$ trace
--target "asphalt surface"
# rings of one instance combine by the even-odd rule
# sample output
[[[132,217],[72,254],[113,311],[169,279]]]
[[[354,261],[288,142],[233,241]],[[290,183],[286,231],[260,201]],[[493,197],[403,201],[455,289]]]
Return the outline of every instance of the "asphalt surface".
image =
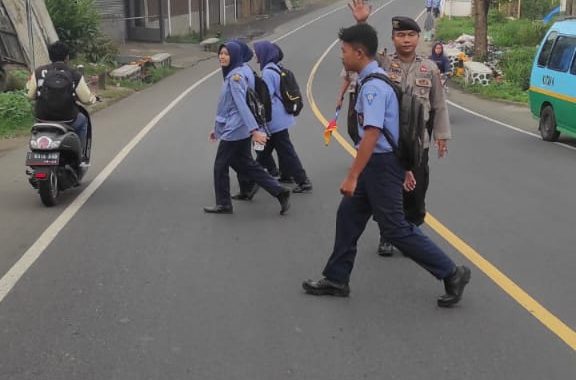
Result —
[[[318,276],[332,247],[339,186],[352,159],[336,142],[324,148],[321,125],[307,106],[291,135],[315,188],[312,194],[294,194],[289,215],[280,217],[278,202],[262,190],[251,203],[236,203],[234,216],[204,215],[201,207],[213,204],[212,165],[217,146],[207,142],[222,78],[219,73],[204,81],[159,121],[79,210],[0,304],[0,379],[483,379],[576,379],[576,359],[573,349],[427,226],[424,230],[457,261],[473,267],[472,281],[460,306],[449,310],[436,308],[435,297],[442,293],[442,284],[404,257],[382,258],[376,255],[377,227],[371,222],[359,244],[359,253],[348,299],[316,298],[302,294],[300,281]],[[508,276],[571,329],[576,329],[574,232],[572,193],[576,152],[451,108],[454,135],[446,160],[432,159],[429,212]],[[180,93],[218,67],[212,60],[185,71],[96,115],[95,160],[89,179],[93,178],[137,132]],[[0,277],[5,273],[80,191],[70,192],[56,209],[44,209],[20,172],[2,186]],[[353,23],[346,9],[323,17],[279,42],[303,89],[313,65],[337,36],[338,28]],[[337,47],[328,54],[313,81],[314,97],[323,115],[331,116],[339,83],[340,64]],[[416,16],[421,12],[421,0],[396,0],[370,19],[388,43],[390,17],[397,14]],[[276,38],[323,14],[329,7],[276,29]],[[24,148],[2,155],[1,162],[23,170]]]

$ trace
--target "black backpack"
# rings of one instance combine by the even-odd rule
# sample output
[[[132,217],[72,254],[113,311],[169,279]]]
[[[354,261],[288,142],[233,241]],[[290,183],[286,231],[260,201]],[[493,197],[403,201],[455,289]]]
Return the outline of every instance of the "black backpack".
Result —
[[[269,68],[279,74],[280,78],[280,90],[282,102],[287,113],[295,116],[299,115],[303,107],[303,98],[299,87],[293,72],[283,66],[277,65],[281,69]]]
[[[68,71],[57,68],[50,68],[45,73],[42,78],[38,78],[38,94],[37,101],[42,103],[42,107],[52,115],[69,115],[74,108],[75,104],[75,86],[72,74]]]
[[[254,116],[259,127],[265,130],[268,135],[270,135],[267,125],[267,123],[271,121],[272,116],[270,94],[267,86],[263,79],[254,72],[255,83],[255,87],[254,89],[247,87],[246,98],[247,105]]]
[[[424,147],[424,138],[426,129],[425,114],[425,106],[419,98],[411,93],[410,89],[404,91],[395,83],[390,80],[385,74],[379,73],[372,73],[362,80],[361,86],[373,79],[377,79],[382,80],[392,87],[398,99],[399,107],[399,139],[398,144],[395,143],[389,130],[383,127],[383,133],[403,166],[407,170],[412,170],[421,164]]]

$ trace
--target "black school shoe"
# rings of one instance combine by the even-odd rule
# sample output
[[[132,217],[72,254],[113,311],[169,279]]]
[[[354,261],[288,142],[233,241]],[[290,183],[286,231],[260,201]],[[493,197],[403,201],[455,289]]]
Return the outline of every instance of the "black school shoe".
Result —
[[[231,206],[227,206],[217,205],[216,206],[208,207],[204,207],[204,211],[205,213],[218,214],[233,214],[233,209]]]
[[[305,181],[293,188],[292,192],[295,193],[301,193],[308,192],[312,191],[313,187],[309,179],[306,179]]]
[[[388,241],[382,240],[381,238],[378,248],[378,255],[385,257],[389,257],[393,256],[394,252],[394,246]]]
[[[323,278],[317,281],[307,280],[302,283],[302,286],[306,293],[312,295],[321,296],[326,295],[342,297],[349,297],[350,289],[348,284],[342,284],[331,281],[325,278]]]
[[[247,193],[240,192],[232,196],[231,198],[235,200],[247,201],[251,201],[260,188],[259,186],[255,184],[251,190]]]
[[[290,206],[290,201],[289,201],[291,193],[289,189],[284,189],[277,197],[278,200],[281,206],[280,214],[283,215],[289,210]]]
[[[469,268],[465,266],[457,266],[453,274],[448,277],[444,279],[444,283],[446,294],[438,298],[437,303],[439,307],[450,307],[455,305],[461,300],[465,286],[469,283],[471,276],[471,272]]]

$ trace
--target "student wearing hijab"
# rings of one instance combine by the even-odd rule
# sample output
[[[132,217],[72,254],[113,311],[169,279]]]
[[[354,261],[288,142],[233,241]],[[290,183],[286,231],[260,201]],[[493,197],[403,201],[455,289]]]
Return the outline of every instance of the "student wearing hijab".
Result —
[[[246,94],[248,87],[248,82],[243,73],[242,49],[238,43],[229,42],[219,47],[219,59],[224,79],[219,98],[214,129],[210,134],[210,141],[220,140],[214,166],[214,182],[216,202],[216,206],[203,208],[206,213],[223,214],[232,214],[233,210],[230,194],[229,171],[230,166],[240,175],[249,178],[272,195],[277,198],[281,206],[280,214],[284,215],[289,208],[290,190],[283,187],[272,177],[253,159],[251,151],[251,140],[262,144],[266,142],[267,136],[258,130],[258,125],[246,102]]]
[[[297,185],[293,190],[294,193],[300,193],[312,191],[312,185],[305,171],[290,139],[289,130],[295,123],[295,119],[293,115],[287,113],[283,104],[280,86],[281,82],[280,75],[281,70],[278,64],[283,56],[281,49],[276,45],[268,41],[259,41],[254,44],[254,48],[257,60],[260,66],[263,80],[267,85],[271,96],[272,112],[272,118],[268,126],[271,133],[270,139],[266,145],[263,151],[258,153],[258,162],[266,162],[275,149],[282,164],[282,175],[286,177],[292,177]]]

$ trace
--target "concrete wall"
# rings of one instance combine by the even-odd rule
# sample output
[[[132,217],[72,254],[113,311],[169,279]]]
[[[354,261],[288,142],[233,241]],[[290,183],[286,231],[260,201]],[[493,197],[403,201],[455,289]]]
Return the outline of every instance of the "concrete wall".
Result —
[[[165,28],[166,36],[171,35],[184,35],[188,34],[192,31],[199,32],[200,28],[199,15],[199,11],[192,11],[192,24],[190,28],[190,22],[189,15],[171,16],[171,34],[169,28],[168,20],[166,17],[165,24]]]
[[[101,18],[101,31],[115,41],[124,41],[126,37],[126,24],[125,19],[126,5],[124,0],[94,0],[94,3],[100,14]]]
[[[461,17],[468,16],[472,16],[472,4],[471,0],[445,0],[444,7],[444,15],[449,16]]]

